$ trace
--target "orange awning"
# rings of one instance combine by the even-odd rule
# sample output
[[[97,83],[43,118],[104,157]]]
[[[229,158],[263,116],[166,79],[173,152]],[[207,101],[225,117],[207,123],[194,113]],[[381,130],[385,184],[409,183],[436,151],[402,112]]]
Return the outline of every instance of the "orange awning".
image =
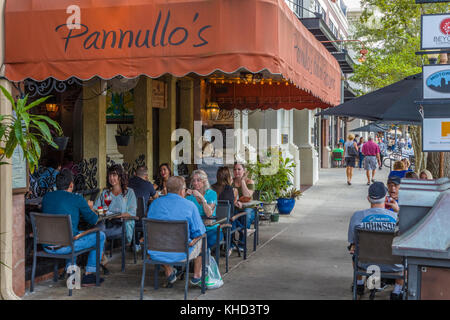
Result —
[[[228,74],[243,68],[251,72],[256,73],[266,69],[271,73],[281,75],[302,90],[320,99],[322,103],[332,106],[340,103],[340,69],[338,63],[302,24],[291,11],[283,0],[56,0],[7,0],[5,15],[5,77],[12,81],[21,81],[27,78],[41,81],[50,77],[63,80],[74,76],[84,80],[97,76],[107,80],[119,75],[130,78],[145,74],[154,79],[166,73],[179,77],[192,73],[207,75],[218,70]],[[78,5],[81,9],[80,30],[68,30],[66,23],[71,14],[65,12],[70,5]]]

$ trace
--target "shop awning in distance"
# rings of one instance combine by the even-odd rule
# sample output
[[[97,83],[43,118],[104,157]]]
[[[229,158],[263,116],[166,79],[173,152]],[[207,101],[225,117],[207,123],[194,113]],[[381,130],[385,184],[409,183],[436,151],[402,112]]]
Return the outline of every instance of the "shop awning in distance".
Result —
[[[107,80],[119,75],[129,78],[144,75],[155,78],[167,73],[179,77],[192,73],[205,76],[217,71],[229,73],[242,69],[255,73],[265,70],[289,80],[299,89],[318,99],[328,107],[340,104],[341,75],[339,65],[332,55],[314,37],[297,18],[283,0],[70,0],[7,0],[5,14],[5,77],[12,81],[20,81],[29,78],[39,81],[52,77],[59,80],[75,77],[84,80],[97,76]],[[67,9],[74,5],[80,7],[79,29],[69,29],[74,13],[67,13]]]

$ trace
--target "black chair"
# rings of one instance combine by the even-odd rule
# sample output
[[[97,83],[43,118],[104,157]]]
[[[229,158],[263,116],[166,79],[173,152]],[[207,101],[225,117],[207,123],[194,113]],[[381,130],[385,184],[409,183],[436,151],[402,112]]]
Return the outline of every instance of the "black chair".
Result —
[[[144,198],[142,197],[138,197],[137,199],[137,203],[136,216],[137,220],[135,221],[134,232],[132,240],[133,241],[132,243],[134,255],[134,263],[136,264],[137,261],[136,256],[136,246],[139,242],[139,238],[140,234],[144,234],[143,233],[142,219],[146,217],[147,209],[146,203]],[[142,249],[142,259],[144,259],[144,252]]]
[[[234,227],[236,228],[231,227],[230,236],[231,243],[236,247],[238,254],[239,258],[241,255],[238,245],[242,242],[243,248],[243,259],[245,260],[247,257],[247,213],[244,211],[238,213],[234,215],[230,218],[231,226],[236,220],[240,219],[241,226]],[[240,233],[241,231],[243,235],[242,240],[243,241],[236,241],[234,238],[235,233]],[[256,220],[256,214],[255,216],[255,222]],[[256,235],[255,238],[256,240]]]
[[[342,165],[343,153],[341,152],[335,151],[337,152],[332,152],[332,161],[334,166],[337,167],[341,167]]]
[[[215,218],[218,220],[226,219],[225,223],[221,224],[217,227],[217,237],[216,244],[211,248],[215,248],[216,261],[219,266],[220,251],[220,247],[223,243],[225,246],[226,268],[226,274],[228,271],[229,261],[228,252],[230,247],[231,229],[232,226],[230,222],[231,210],[231,203],[227,200],[218,200],[218,202],[216,210],[216,214]],[[220,233],[223,231],[224,233],[224,237],[222,241],[219,241],[220,237]]]
[[[100,277],[99,273],[100,265],[100,230],[96,228],[89,230],[86,234],[94,232],[96,233],[96,246],[78,251],[75,252],[74,247],[74,242],[72,229],[71,216],[69,215],[60,215],[50,214],[31,212],[30,215],[33,232],[33,259],[30,292],[34,292],[34,285],[37,257],[41,257],[57,259],[70,259],[72,265],[75,265],[77,256],[96,249],[96,286],[100,286]],[[37,251],[37,244],[43,244],[61,247],[71,246],[71,252],[68,254],[64,254],[48,253],[44,251]],[[54,270],[54,276],[53,281],[57,283],[58,277],[58,261],[55,259]],[[69,296],[72,296],[72,289],[69,289]]]
[[[126,217],[120,218],[121,226],[121,232],[120,234],[107,236],[105,240],[110,241],[110,255],[108,256],[112,257],[112,254],[114,241],[120,239],[121,241],[121,271],[123,272],[125,271],[126,249],[126,221],[134,220],[138,220],[138,218],[134,216],[129,216],[131,217]],[[133,242],[134,234],[132,238],[133,248],[134,246],[134,240]],[[134,251],[135,255],[134,258],[136,264],[136,254]],[[120,220],[118,219],[113,219],[116,220]],[[135,250],[135,248],[132,249]]]
[[[184,299],[187,300],[187,295],[189,280],[189,241],[188,237],[189,231],[187,221],[177,221],[159,220],[144,218],[142,219],[144,234],[144,249],[146,257],[143,262],[141,285],[140,292],[140,299],[143,300],[143,293],[146,269],[146,264],[153,264],[157,266],[155,267],[154,284],[155,290],[158,289],[158,280],[159,266],[166,263],[162,261],[152,260],[148,254],[148,250],[164,252],[177,252],[186,254],[186,259],[175,263],[170,263],[170,265],[183,267],[186,269]],[[205,278],[206,270],[206,233],[196,241],[202,240],[202,249],[201,253],[202,259],[202,271],[201,284],[202,282],[201,292],[205,294],[206,288]]]
[[[392,253],[392,244],[395,233],[393,232],[367,230],[359,228],[355,228],[355,243],[354,264],[353,287],[353,300],[357,300],[357,276],[371,276],[373,273],[368,273],[365,269],[359,266],[359,264],[378,265],[389,265],[400,264],[404,265],[403,257],[399,256],[394,256]],[[380,278],[385,279],[399,279],[403,278],[405,284],[405,278],[406,272],[404,271],[401,273],[395,273],[381,272]],[[376,289],[371,290],[370,299],[374,299],[375,295]]]

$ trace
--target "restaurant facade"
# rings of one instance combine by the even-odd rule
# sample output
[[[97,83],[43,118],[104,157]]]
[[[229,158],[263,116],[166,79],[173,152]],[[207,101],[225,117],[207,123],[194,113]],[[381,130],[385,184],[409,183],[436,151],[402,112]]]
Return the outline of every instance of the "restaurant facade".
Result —
[[[91,184],[85,183],[82,189],[103,189],[106,185],[107,163],[146,164],[150,175],[156,173],[159,163],[169,163],[176,174],[189,174],[195,167],[193,161],[182,166],[172,159],[172,151],[180,140],[171,134],[177,129],[185,129],[192,138],[189,145],[194,156],[199,143],[201,151],[204,140],[196,141],[195,137],[213,127],[226,134],[226,129],[241,129],[231,144],[223,143],[236,153],[245,147],[258,149],[258,145],[251,145],[246,130],[250,128],[278,128],[284,116],[284,131],[277,133],[270,144],[285,145],[284,151],[294,156],[297,166],[294,184],[299,187],[301,176],[310,173],[308,161],[314,161],[306,147],[311,142],[311,110],[335,106],[341,102],[341,70],[336,60],[296,17],[283,0],[196,0],[149,1],[145,0],[60,0],[10,0],[0,1],[4,28],[1,33],[3,52],[0,84],[17,97],[27,93],[33,100],[45,95],[52,95],[47,104],[34,111],[49,116],[60,123],[69,142],[64,152],[43,148],[43,158],[57,157],[60,162],[73,162]],[[12,166],[4,165],[0,167],[0,204],[1,260],[9,267],[1,266],[0,276],[1,294],[4,299],[15,299],[24,295],[27,277],[26,213],[31,180],[28,176],[26,188],[18,188],[13,184],[19,171],[13,171]],[[115,138],[118,127],[132,129],[133,135],[127,145],[119,146]],[[11,108],[5,97],[0,96],[0,113],[11,114]],[[255,111],[268,110],[274,114],[263,119]]]

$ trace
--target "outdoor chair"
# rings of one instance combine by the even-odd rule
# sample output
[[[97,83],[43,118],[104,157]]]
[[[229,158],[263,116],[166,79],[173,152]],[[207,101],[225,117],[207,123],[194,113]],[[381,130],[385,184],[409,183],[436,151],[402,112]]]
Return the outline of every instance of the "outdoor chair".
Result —
[[[241,255],[238,245],[239,245],[239,241],[235,240],[235,239],[234,235],[242,231],[243,235],[242,243],[243,247],[243,259],[245,260],[247,257],[247,212],[243,211],[236,214],[231,217],[230,220],[231,226],[237,219],[241,218],[240,220],[241,226],[238,226],[234,228],[231,228],[230,235],[231,243],[236,247],[238,254],[239,258]],[[255,214],[255,227],[256,227],[258,223],[256,219],[258,219],[256,217],[257,211]],[[255,234],[255,240],[256,238],[256,232]]]
[[[231,210],[231,205],[228,200],[218,200],[216,211],[216,220],[226,219],[225,223],[219,225],[217,229],[217,239],[216,243],[213,248],[215,248],[216,257],[216,261],[219,266],[220,250],[220,246],[225,245],[226,272],[228,272],[229,260],[228,252],[230,247],[231,229],[232,226],[230,222]],[[220,237],[220,234],[223,230],[224,236],[222,241],[219,241]]]
[[[357,275],[369,276],[373,275],[363,268],[359,267],[359,264],[378,265],[382,264],[387,265],[400,264],[404,265],[403,261],[403,257],[392,255],[392,243],[395,235],[393,232],[375,231],[365,230],[357,227],[355,231],[356,232],[354,260],[353,291],[353,300],[357,300]],[[401,273],[396,273],[380,272],[380,279],[403,279],[406,284],[405,274],[406,274],[405,270]],[[373,300],[375,296],[376,289],[371,289],[370,299]]]
[[[332,160],[334,167],[341,167],[342,165],[343,153],[341,152],[332,152]]]
[[[99,273],[100,265],[100,230],[96,228],[90,230],[86,234],[96,232],[96,246],[78,251],[74,252],[74,242],[72,229],[71,216],[69,215],[60,215],[50,214],[31,212],[30,215],[33,232],[33,259],[30,292],[34,292],[34,286],[37,258],[38,257],[52,258],[55,259],[53,281],[57,283],[58,277],[58,259],[70,259],[72,265],[75,265],[77,256],[93,250],[97,250],[96,263],[96,286],[100,286],[100,277]],[[62,247],[70,246],[72,251],[68,254],[64,254],[48,253],[44,250],[40,251],[37,250],[37,244],[43,244]],[[69,296],[72,296],[72,289],[69,289]]]
[[[125,222],[129,220],[133,220],[137,221],[138,219],[137,217],[133,216],[129,217],[126,217],[120,218],[121,224],[121,233],[117,235],[111,235],[106,237],[106,241],[110,241],[110,253],[109,257],[112,257],[112,254],[114,241],[120,239],[121,241],[121,271],[123,272],[125,271],[126,249],[126,226]],[[133,242],[134,235],[133,233],[132,242],[133,247],[134,245],[134,240]],[[134,251],[135,255],[134,258],[136,264],[136,254]],[[133,250],[135,251],[135,247]]]
[[[147,209],[146,203],[144,198],[143,197],[139,197],[138,196],[137,201],[136,218],[139,219],[135,221],[134,232],[132,240],[132,246],[134,254],[134,263],[136,264],[137,261],[136,256],[136,244],[141,244],[139,243],[140,235],[144,233],[143,232],[142,219],[146,217]],[[142,255],[142,259],[144,259],[144,252],[141,247]]]
[[[170,265],[175,266],[181,266],[185,268],[185,282],[184,301],[187,297],[189,281],[189,252],[189,231],[188,222],[184,220],[180,221],[159,220],[144,218],[142,220],[144,235],[144,247],[145,257],[143,264],[140,294],[140,299],[143,300],[143,293],[146,269],[147,264],[155,264],[154,283],[154,289],[158,290],[158,282],[159,266],[167,263],[163,261],[159,261],[151,259],[148,250],[164,252],[172,252],[183,253],[186,255],[186,259],[175,263],[171,262]],[[206,258],[207,252],[206,233],[196,241],[203,239],[201,252],[202,262],[201,292],[204,294],[206,290],[206,284],[205,280],[206,270]]]

